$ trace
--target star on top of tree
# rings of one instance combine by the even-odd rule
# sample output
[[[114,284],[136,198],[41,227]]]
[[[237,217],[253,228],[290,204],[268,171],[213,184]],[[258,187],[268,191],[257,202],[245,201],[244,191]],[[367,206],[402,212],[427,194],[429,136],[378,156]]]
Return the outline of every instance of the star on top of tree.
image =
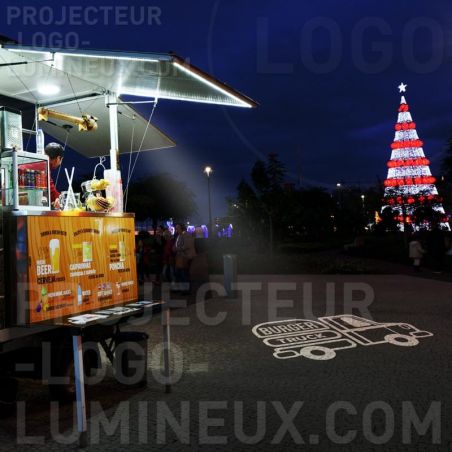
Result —
[[[402,82],[398,87],[400,93],[405,92],[406,92],[407,85]]]

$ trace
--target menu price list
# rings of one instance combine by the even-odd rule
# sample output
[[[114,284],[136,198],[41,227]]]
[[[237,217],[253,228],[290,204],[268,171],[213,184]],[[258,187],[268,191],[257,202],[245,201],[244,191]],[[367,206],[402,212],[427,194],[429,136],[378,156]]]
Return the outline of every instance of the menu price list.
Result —
[[[133,218],[113,217],[70,217],[30,216],[27,220],[29,265],[30,297],[28,310],[30,314],[30,323],[71,315],[98,308],[103,308],[137,299],[134,224]]]

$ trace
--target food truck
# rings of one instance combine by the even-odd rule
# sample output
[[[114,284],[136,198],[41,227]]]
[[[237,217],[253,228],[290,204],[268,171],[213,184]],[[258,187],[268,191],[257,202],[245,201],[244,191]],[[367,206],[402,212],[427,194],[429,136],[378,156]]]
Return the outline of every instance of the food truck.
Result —
[[[79,365],[83,341],[92,338],[102,343],[113,332],[99,321],[140,311],[140,303],[151,303],[139,299],[136,272],[134,214],[123,212],[121,176],[118,163],[120,154],[174,147],[175,143],[136,108],[136,104],[151,103],[155,109],[158,101],[177,100],[251,108],[257,106],[254,101],[173,54],[101,51],[73,49],[46,49],[3,43],[0,47],[0,163],[2,197],[0,247],[0,376],[13,376],[28,368],[19,364],[41,356],[42,342],[50,342],[57,374],[66,374],[72,361],[71,347]],[[92,180],[88,181],[86,202],[82,205],[71,185],[75,169],[64,168],[69,186],[60,210],[52,210],[50,195],[50,179],[49,158],[42,151],[43,132],[46,143],[57,140],[66,147],[66,153],[76,151],[86,157],[109,157],[109,168],[102,173],[94,172],[95,159],[91,168],[83,168],[83,173],[94,171]],[[91,324],[94,328],[74,332]],[[41,369],[36,361],[35,371]]]

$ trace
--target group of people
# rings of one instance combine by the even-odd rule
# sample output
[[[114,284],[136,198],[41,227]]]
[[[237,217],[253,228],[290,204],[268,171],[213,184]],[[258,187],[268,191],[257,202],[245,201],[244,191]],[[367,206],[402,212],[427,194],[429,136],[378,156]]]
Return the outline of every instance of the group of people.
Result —
[[[150,235],[147,231],[138,233],[136,246],[138,279],[140,284],[147,282],[152,282],[160,285],[162,281],[171,283],[171,287],[173,291],[190,292],[190,267],[193,259],[196,255],[194,237],[188,233],[185,224],[177,224],[175,227],[175,232],[173,236],[170,230],[161,226],[156,227],[154,235]]]

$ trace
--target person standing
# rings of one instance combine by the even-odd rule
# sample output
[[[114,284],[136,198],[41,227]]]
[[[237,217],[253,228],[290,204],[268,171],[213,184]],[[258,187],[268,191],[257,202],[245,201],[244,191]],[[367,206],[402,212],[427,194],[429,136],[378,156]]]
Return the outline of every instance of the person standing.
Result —
[[[137,240],[136,249],[137,271],[139,285],[142,285],[144,282],[144,266],[143,262],[144,246],[143,240],[141,238]]]
[[[49,158],[49,163],[50,171],[53,171],[60,167],[64,157],[64,149],[62,145],[54,142],[47,144],[44,150]],[[50,176],[50,194],[52,207],[55,209],[60,209],[60,203],[59,199],[60,193],[56,188],[52,176]]]
[[[175,271],[176,281],[178,284],[178,288],[183,287],[182,291],[186,293],[190,293],[190,280],[189,273],[191,261],[195,257],[196,253],[194,243],[194,238],[188,233],[185,224],[178,224],[176,227],[177,238],[174,246],[175,256]]]
[[[150,253],[151,263],[151,273],[155,274],[154,283],[158,285],[161,284],[161,275],[163,267],[163,248],[164,244],[163,235],[163,229],[160,225],[156,229],[151,241]]]
[[[440,228],[440,226],[437,222],[432,225],[432,230],[428,233],[427,240],[427,256],[429,259],[429,265],[431,265],[435,273],[440,273],[443,271],[445,254],[446,252],[446,245],[444,233]]]
[[[164,281],[168,281],[173,285],[175,281],[174,267],[175,263],[174,251],[173,250],[174,245],[174,241],[169,230],[165,229],[163,233],[164,244],[163,245],[162,263],[163,263],[162,273]]]
[[[411,260],[412,258],[413,264],[413,268],[415,272],[419,272],[420,270],[421,259],[422,259],[425,252],[419,239],[419,234],[414,234],[411,241],[409,243],[409,256]]]

